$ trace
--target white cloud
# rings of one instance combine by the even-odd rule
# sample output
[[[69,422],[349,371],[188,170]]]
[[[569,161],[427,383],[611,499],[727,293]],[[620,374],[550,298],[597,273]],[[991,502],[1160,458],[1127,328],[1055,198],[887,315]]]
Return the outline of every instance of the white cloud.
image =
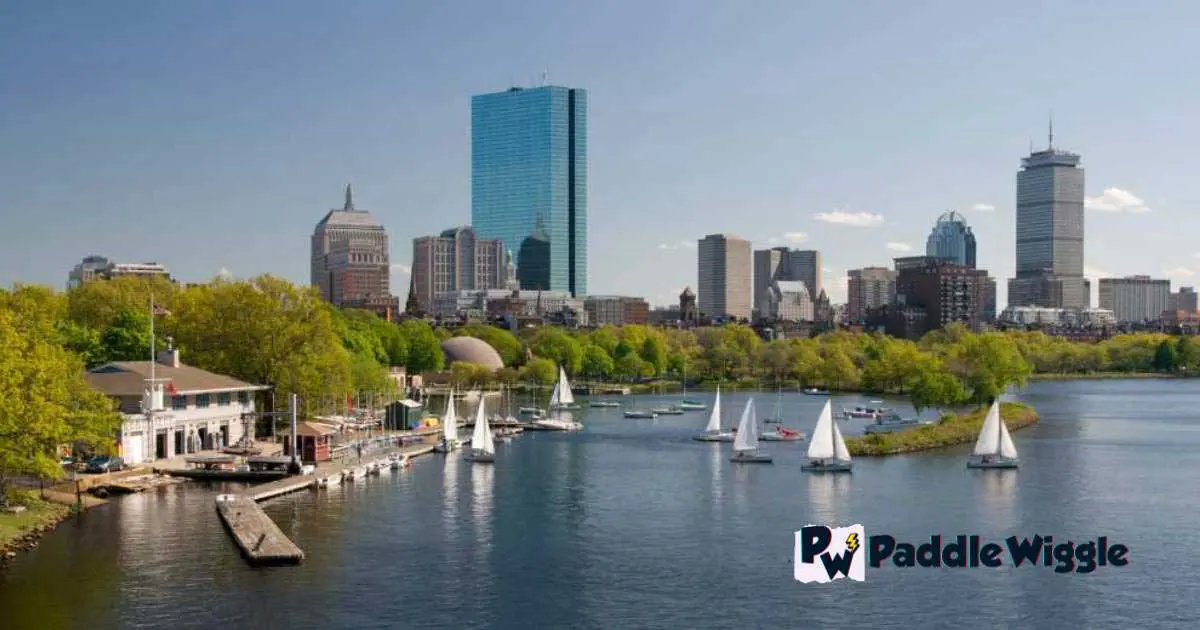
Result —
[[[1170,278],[1193,278],[1196,274],[1193,270],[1180,266],[1170,269],[1166,269],[1162,272]]]
[[[683,249],[695,249],[698,244],[694,241],[682,241],[675,243],[661,243],[656,246],[661,251],[668,252]]]
[[[992,212],[996,209],[994,205],[986,203],[975,203],[971,208],[972,211],[981,212]]]
[[[411,272],[411,268],[409,265],[397,264],[392,264],[391,267],[392,271],[398,272],[404,275],[409,275]]]
[[[1102,269],[1088,266],[1084,266],[1083,275],[1088,278],[1106,278],[1113,277],[1111,273]]]
[[[786,232],[783,234],[783,238],[793,243],[801,243],[807,240],[808,236],[807,233],[795,231],[796,232]]]
[[[884,222],[884,217],[880,214],[876,214],[865,212],[847,212],[840,210],[833,210],[835,211],[815,214],[814,218],[820,221],[833,224],[855,227],[874,227],[880,225]]]
[[[1198,253],[1194,253],[1192,257],[1195,258],[1200,259],[1200,252],[1196,252]]]
[[[905,243],[901,242],[888,242],[886,245],[887,249],[898,252],[908,252],[912,250],[911,246]]]
[[[1102,195],[1095,197],[1085,197],[1085,208],[1094,211],[1117,213],[1124,212],[1134,214],[1146,213],[1150,211],[1143,200],[1130,192],[1119,188],[1111,187],[1105,189]]]

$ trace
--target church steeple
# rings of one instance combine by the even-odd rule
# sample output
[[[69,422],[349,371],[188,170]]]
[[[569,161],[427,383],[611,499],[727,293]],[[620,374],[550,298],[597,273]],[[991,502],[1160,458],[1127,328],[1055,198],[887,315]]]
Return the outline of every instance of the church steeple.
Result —
[[[344,211],[351,212],[355,210],[353,203],[352,189],[351,184],[348,183],[345,190],[345,198]]]
[[[410,275],[410,284],[405,306],[405,314],[406,314],[412,317],[420,317],[422,314],[415,290],[415,278]]]

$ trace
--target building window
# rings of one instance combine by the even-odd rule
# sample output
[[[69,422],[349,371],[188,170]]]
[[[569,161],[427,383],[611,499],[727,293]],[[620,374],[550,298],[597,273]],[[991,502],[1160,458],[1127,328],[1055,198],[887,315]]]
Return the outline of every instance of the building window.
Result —
[[[231,402],[231,393],[218,393],[217,396],[217,406],[229,406]]]
[[[177,395],[172,397],[171,401],[172,409],[175,410],[185,410],[187,407],[187,397],[183,395]]]
[[[238,392],[238,403],[244,406],[249,404],[249,392],[243,391]]]
[[[206,408],[210,406],[210,394],[197,394],[196,397],[196,402],[195,404],[197,408]]]

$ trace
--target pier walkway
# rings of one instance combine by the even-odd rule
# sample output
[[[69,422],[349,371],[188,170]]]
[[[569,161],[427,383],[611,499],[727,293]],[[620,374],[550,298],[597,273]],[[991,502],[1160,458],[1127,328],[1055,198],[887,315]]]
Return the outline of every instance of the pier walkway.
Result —
[[[251,487],[240,493],[219,495],[216,500],[216,508],[220,518],[244,557],[253,565],[297,564],[304,559],[304,552],[289,539],[259,506],[257,502],[316,486],[318,478],[339,475],[347,468],[352,468],[374,461],[386,460],[392,454],[414,457],[433,452],[434,446],[430,442],[374,451],[362,458],[349,458],[343,462],[331,463],[320,466],[314,474],[293,476],[280,480]]]

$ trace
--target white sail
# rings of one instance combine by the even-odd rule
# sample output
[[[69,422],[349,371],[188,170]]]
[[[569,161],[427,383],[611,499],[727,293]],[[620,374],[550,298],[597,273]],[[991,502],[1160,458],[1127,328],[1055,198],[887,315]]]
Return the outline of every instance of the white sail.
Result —
[[[490,444],[490,430],[486,418],[485,399],[480,396],[475,419],[471,446],[473,449],[484,450],[486,445]]]
[[[556,383],[553,389],[550,397],[549,406],[552,408],[558,406],[560,403],[559,396],[560,398],[560,387],[559,383]]]
[[[718,385],[714,402],[706,428],[706,432],[712,434],[719,433],[720,429],[721,404],[720,399],[720,391]]]
[[[458,441],[458,429],[454,401],[454,392],[451,388],[447,402],[446,411],[443,417],[443,427],[444,439],[448,442]]]
[[[1001,418],[999,423],[1000,429],[1000,453],[1004,458],[1015,459],[1019,456],[1005,424]]]
[[[831,402],[827,400],[812,434],[812,439],[807,454],[810,459],[830,459],[835,456],[834,435],[834,426],[832,414]]]
[[[757,444],[757,437],[754,428],[753,403],[753,399],[749,399],[743,411],[738,427],[733,446],[734,450],[740,452],[756,450]]]
[[[831,422],[833,437],[835,459],[840,461],[847,462],[851,461],[851,457],[839,428],[835,422]]]
[[[559,380],[558,385],[558,402],[562,405],[571,405],[575,403],[572,390],[566,374],[565,369],[560,366]]]
[[[1001,422],[998,402],[994,402],[986,416],[973,452],[976,456],[995,455],[1000,449]]]
[[[494,436],[485,416],[482,421],[484,427],[483,440],[477,448],[482,451],[492,455],[495,453]]]

